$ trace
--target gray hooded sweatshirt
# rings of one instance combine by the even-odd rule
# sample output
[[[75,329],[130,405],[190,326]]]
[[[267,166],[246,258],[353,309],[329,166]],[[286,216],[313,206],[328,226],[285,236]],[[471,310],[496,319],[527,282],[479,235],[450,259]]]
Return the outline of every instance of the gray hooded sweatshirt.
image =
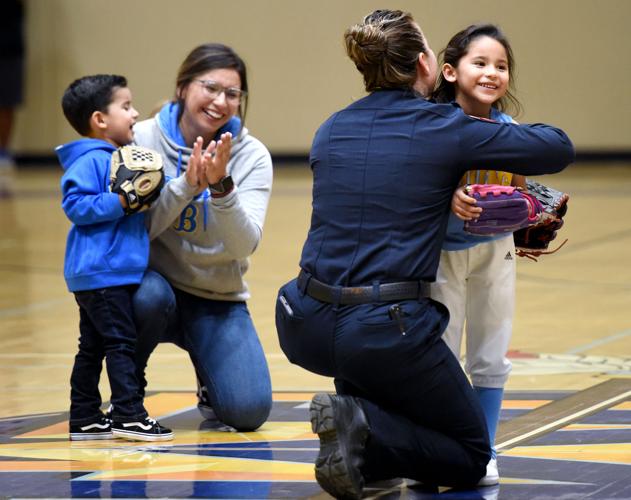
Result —
[[[271,157],[266,147],[243,128],[238,136],[233,139],[230,159],[227,168],[235,183],[235,189],[223,198],[212,198],[207,190],[194,199],[195,189],[189,186],[183,174],[193,149],[179,146],[166,135],[156,117],[136,124],[134,142],[141,146],[153,149],[162,154],[167,181],[159,197],[148,212],[146,219],[151,241],[149,267],[166,277],[173,287],[201,297],[217,300],[242,301],[250,297],[244,277],[249,265],[249,257],[259,245],[271,191],[273,174]],[[182,172],[178,176],[178,163]]]

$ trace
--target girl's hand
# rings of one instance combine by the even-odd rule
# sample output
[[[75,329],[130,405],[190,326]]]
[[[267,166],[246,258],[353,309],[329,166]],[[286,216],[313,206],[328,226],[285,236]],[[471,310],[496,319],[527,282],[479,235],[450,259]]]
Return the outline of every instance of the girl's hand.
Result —
[[[482,211],[482,208],[475,206],[476,202],[475,198],[468,196],[465,191],[465,187],[463,186],[457,189],[452,196],[451,207],[452,212],[460,219],[464,221],[477,219]]]
[[[204,163],[205,179],[208,184],[215,184],[221,181],[227,174],[227,165],[230,157],[232,133],[227,132],[222,134],[218,142],[212,141],[209,145],[204,154]]]
[[[196,195],[198,194],[206,188],[203,158],[201,153],[203,141],[202,137],[197,137],[193,146],[193,152],[190,157],[184,174],[187,182],[192,188],[196,188]]]
[[[522,175],[517,174],[513,174],[511,185],[514,186],[522,188],[522,189],[527,191],[526,181],[526,177]]]

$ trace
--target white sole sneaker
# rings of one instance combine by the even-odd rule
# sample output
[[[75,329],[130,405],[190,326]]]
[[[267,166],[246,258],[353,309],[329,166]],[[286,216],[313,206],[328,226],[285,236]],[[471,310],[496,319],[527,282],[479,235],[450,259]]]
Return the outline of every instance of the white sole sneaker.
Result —
[[[117,430],[112,430],[114,437],[120,438],[133,441],[144,441],[149,442],[168,441],[173,440],[174,436],[173,432],[163,434],[155,435],[151,435],[145,434],[141,432],[127,431]]]
[[[108,432],[98,432],[96,433],[70,433],[68,438],[72,441],[97,440],[104,440],[113,439],[114,437],[112,432],[106,433]]]
[[[119,437],[127,440],[152,442],[173,440],[174,436],[173,432],[169,429],[160,425],[157,421],[147,416],[143,421],[127,422],[112,422],[112,431],[115,437]]]
[[[113,439],[111,421],[104,416],[102,416],[92,422],[84,425],[69,425],[69,440],[74,441],[101,440]]]
[[[486,474],[478,483],[478,486],[491,486],[499,484],[499,474],[497,462],[497,458],[493,458],[487,463]]]

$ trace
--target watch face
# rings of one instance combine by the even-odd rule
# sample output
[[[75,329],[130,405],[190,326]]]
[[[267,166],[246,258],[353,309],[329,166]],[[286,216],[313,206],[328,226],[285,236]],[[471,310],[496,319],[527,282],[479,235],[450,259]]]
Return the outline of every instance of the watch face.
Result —
[[[234,185],[233,181],[231,176],[226,176],[217,183],[209,186],[212,193],[221,194],[231,191],[233,189]]]

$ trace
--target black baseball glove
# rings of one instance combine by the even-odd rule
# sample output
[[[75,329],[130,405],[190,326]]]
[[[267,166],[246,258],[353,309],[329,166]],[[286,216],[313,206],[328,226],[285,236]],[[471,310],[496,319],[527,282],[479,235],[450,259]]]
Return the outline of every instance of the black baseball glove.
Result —
[[[568,194],[554,189],[532,180],[527,180],[526,184],[528,193],[536,198],[541,204],[543,208],[541,219],[538,223],[514,232],[515,247],[517,255],[536,260],[540,255],[553,253],[560,249],[567,241],[566,240],[554,250],[548,250],[550,242],[556,238],[558,230],[563,226],[563,218],[567,212]]]

